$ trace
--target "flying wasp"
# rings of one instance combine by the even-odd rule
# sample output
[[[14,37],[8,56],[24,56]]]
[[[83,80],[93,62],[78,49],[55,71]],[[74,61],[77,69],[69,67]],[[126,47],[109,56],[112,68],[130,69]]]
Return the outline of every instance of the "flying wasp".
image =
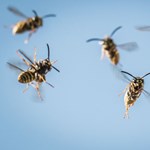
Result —
[[[101,59],[103,59],[105,55],[108,57],[113,65],[117,65],[119,63],[120,57],[119,53],[117,49],[118,48],[119,48],[130,51],[133,50],[134,50],[138,47],[136,43],[137,42],[131,42],[118,45],[115,44],[112,38],[112,37],[116,32],[117,31],[123,27],[120,26],[116,28],[115,28],[111,34],[109,35],[111,36],[107,36],[103,39],[97,38],[92,38],[87,40],[86,42],[97,41],[99,41],[99,44],[102,45],[102,52]]]
[[[27,31],[29,31],[29,33],[28,38],[23,42],[28,43],[29,40],[34,32],[36,32],[36,31],[39,27],[43,26],[43,19],[49,17],[56,17],[56,15],[54,14],[49,14],[42,16],[44,17],[39,17],[36,11],[34,10],[31,11],[34,13],[34,17],[28,17],[16,8],[14,7],[8,7],[8,10],[15,14],[16,15],[17,15],[26,19],[27,20],[20,21],[16,23],[16,24],[12,26],[12,32],[15,36],[15,34],[19,34],[23,33]]]
[[[26,71],[8,62],[8,64],[9,66],[14,68],[20,70],[21,72],[18,77],[18,80],[20,83],[27,84],[27,88],[23,91],[26,91],[28,89],[29,85],[33,86],[37,91],[40,98],[42,99],[39,89],[41,83],[44,82],[48,84],[49,85],[54,88],[54,86],[47,82],[46,79],[46,75],[53,67],[56,71],[60,72],[57,68],[52,65],[57,61],[51,62],[50,59],[50,50],[48,45],[47,43],[48,51],[48,58],[40,61],[36,61],[36,52],[34,55],[34,63],[23,51],[19,50],[18,49],[17,54],[23,61],[28,67],[28,69]],[[24,59],[25,58],[27,59]]]
[[[128,118],[128,112],[130,107],[133,106],[136,101],[140,96],[142,92],[146,95],[150,96],[150,93],[145,90],[144,89],[144,77],[145,77],[150,74],[150,73],[148,73],[141,77],[136,77],[129,73],[125,71],[121,71],[121,72],[130,76],[134,78],[133,79],[132,81],[130,80],[126,77],[126,79],[128,79],[130,83],[128,85],[125,90],[124,102],[125,106],[125,113],[124,118]]]

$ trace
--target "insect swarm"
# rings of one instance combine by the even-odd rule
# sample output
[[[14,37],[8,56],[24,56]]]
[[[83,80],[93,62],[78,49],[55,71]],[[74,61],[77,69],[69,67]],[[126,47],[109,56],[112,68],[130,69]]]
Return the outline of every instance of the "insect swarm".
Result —
[[[44,17],[39,17],[36,11],[35,10],[31,11],[34,13],[34,17],[28,17],[16,8],[14,7],[8,7],[8,10],[15,14],[16,15],[17,15],[21,17],[25,18],[25,20],[17,22],[16,24],[12,26],[12,32],[15,36],[15,34],[19,34],[23,33],[27,31],[29,31],[29,33],[28,38],[23,42],[28,43],[29,40],[34,32],[36,32],[39,27],[43,26],[43,19],[49,17],[56,17],[56,15],[54,14],[50,14],[42,16]]]
[[[46,79],[46,74],[53,68],[59,72],[61,72],[58,69],[53,66],[53,64],[57,61],[51,62],[50,59],[50,50],[48,45],[47,43],[48,51],[48,58],[45,59],[40,61],[36,61],[36,52],[34,55],[34,63],[23,51],[19,50],[18,49],[17,54],[28,67],[28,69],[26,71],[8,62],[7,64],[11,67],[21,71],[21,72],[18,76],[18,82],[25,84],[27,84],[27,88],[23,91],[26,91],[28,89],[29,85],[33,86],[37,91],[40,98],[42,101],[42,99],[39,88],[41,83],[44,82],[48,84],[49,85],[54,88],[54,86],[47,82]],[[27,59],[24,59],[25,58]]]
[[[136,77],[129,73],[125,71],[121,71],[121,72],[130,76],[133,77],[133,80],[131,81],[127,78],[130,82],[126,88],[125,91],[124,101],[125,107],[125,113],[124,118],[128,118],[128,112],[130,107],[133,106],[136,101],[140,96],[142,92],[145,94],[150,95],[150,93],[148,93],[148,92],[144,90],[144,77],[145,77],[150,74],[150,73],[148,73],[141,77]]]
[[[116,32],[117,31],[123,27],[120,26],[116,28],[115,28],[111,34],[109,35],[111,36],[107,36],[103,39],[97,38],[92,38],[87,40],[86,42],[97,41],[99,41],[99,44],[102,45],[102,52],[101,59],[103,59],[105,55],[108,57],[113,65],[117,65],[119,63],[120,57],[119,53],[117,49],[117,47],[122,49],[127,50],[129,51],[134,50],[138,47],[136,43],[137,42],[131,42],[123,44],[118,45],[117,46],[114,42],[112,38],[112,37]]]

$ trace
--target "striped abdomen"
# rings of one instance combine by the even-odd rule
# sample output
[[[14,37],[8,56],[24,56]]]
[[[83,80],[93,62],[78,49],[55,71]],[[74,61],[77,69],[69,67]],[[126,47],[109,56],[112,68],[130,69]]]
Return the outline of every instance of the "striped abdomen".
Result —
[[[21,83],[29,83],[33,81],[34,79],[35,81],[35,73],[28,71],[20,73],[20,75],[18,77],[18,81]]]
[[[120,58],[119,53],[117,49],[112,49],[114,50],[109,51],[108,56],[110,58],[111,62],[113,65],[117,65],[119,61]]]
[[[26,21],[21,21],[16,24],[15,25],[12,30],[12,33],[14,34],[18,33],[16,34],[22,33],[26,31],[27,31],[27,26]]]
[[[119,53],[117,49],[115,44],[111,38],[107,37],[102,44],[102,48],[107,57],[108,57],[113,65],[117,65],[119,61],[120,58]]]
[[[109,49],[104,49],[106,55],[110,60],[113,65],[117,65],[119,63],[120,57],[118,50],[117,51],[116,47],[113,47]]]

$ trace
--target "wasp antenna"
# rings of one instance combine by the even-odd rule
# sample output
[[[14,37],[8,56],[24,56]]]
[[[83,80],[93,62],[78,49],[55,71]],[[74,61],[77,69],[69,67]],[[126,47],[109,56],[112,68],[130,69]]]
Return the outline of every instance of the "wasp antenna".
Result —
[[[59,72],[61,71],[56,68],[57,67],[52,66],[52,68],[56,70],[58,72]]]
[[[23,55],[31,64],[34,64],[33,61],[23,51],[19,49],[16,51],[17,54],[21,59],[24,58],[21,55]],[[19,54],[19,53],[21,53]],[[20,54],[22,54],[20,55]]]
[[[48,60],[50,60],[50,51],[49,44],[47,43],[48,55]]]
[[[36,11],[34,10],[31,11],[34,13],[35,17],[39,16],[38,15]]]
[[[112,37],[116,32],[117,31],[121,28],[122,28],[122,26],[118,26],[120,27],[115,28],[111,34],[110,37]]]
[[[48,15],[44,15],[42,18],[55,17],[56,17],[56,14],[46,14]]]
[[[44,82],[49,85],[53,88],[54,88],[54,86],[46,81]]]
[[[121,71],[121,72],[129,75],[135,79],[136,79],[136,77],[129,73],[125,71]]]
[[[148,73],[146,74],[141,78],[143,78],[150,74],[150,73]]]
[[[90,38],[92,39],[89,39],[85,42],[97,41],[104,41],[104,39],[94,38]]]

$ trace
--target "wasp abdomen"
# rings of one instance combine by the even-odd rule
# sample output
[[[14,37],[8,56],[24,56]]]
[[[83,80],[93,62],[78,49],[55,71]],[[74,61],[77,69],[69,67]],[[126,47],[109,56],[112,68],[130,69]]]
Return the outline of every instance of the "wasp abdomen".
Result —
[[[32,82],[35,78],[35,76],[33,72],[30,72],[29,71],[25,72],[20,73],[19,77],[18,75],[18,81],[21,83],[28,83]]]
[[[27,27],[26,21],[20,21],[22,22],[18,22],[13,28],[12,32],[15,36],[16,32],[18,34],[25,32]]]
[[[115,48],[114,49],[106,50],[105,51],[105,52],[107,56],[110,60],[113,65],[117,65],[119,63],[120,57],[118,50]]]
[[[119,53],[115,48],[114,50],[110,51],[109,56],[110,59],[113,65],[114,63],[114,65],[118,64],[120,58]]]

